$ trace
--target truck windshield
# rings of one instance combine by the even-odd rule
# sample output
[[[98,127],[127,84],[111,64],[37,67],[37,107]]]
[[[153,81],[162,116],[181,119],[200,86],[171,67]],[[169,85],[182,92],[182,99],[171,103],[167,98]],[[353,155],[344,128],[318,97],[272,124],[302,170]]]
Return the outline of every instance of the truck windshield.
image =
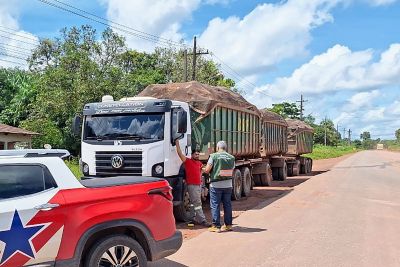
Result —
[[[164,113],[137,114],[113,115],[87,116],[85,122],[84,136],[86,140],[162,140],[164,137]]]

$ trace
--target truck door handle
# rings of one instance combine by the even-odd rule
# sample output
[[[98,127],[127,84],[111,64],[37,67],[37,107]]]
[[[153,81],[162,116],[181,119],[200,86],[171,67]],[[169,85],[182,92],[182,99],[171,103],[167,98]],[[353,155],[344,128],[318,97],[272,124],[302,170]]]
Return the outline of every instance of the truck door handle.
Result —
[[[53,203],[44,203],[46,204],[39,205],[34,208],[38,210],[47,211],[52,210],[52,209],[60,206],[59,204]]]

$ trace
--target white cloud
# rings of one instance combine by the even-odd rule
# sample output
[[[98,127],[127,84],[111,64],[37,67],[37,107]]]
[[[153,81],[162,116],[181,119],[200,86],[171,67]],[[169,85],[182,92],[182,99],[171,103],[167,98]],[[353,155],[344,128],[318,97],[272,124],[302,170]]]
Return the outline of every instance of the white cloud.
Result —
[[[378,90],[374,90],[370,92],[363,92],[357,93],[351,97],[348,104],[345,108],[348,110],[352,111],[357,110],[363,107],[372,103],[372,101],[380,95],[380,91]]]
[[[374,6],[378,6],[389,5],[394,3],[398,0],[366,0],[368,3]]]
[[[306,46],[311,42],[311,36],[310,31],[314,28],[333,20],[329,10],[340,2],[339,0],[314,0],[310,1],[288,0],[290,1],[273,4],[266,3],[259,5],[243,18],[233,16],[226,19],[219,18],[215,18],[209,22],[207,29],[200,36],[199,41],[200,45],[210,48],[214,52],[226,62],[238,70],[247,73],[251,73],[255,71],[261,72],[269,68],[282,60],[307,54]]]
[[[201,0],[188,0],[184,1],[178,0],[161,1],[155,0],[135,0],[134,3],[132,1],[118,0],[101,0],[101,2],[107,5],[107,18],[113,21],[150,34],[175,41],[179,41],[185,36],[180,31],[181,25],[184,20],[191,18],[192,12],[198,8],[200,4]],[[154,48],[155,44],[137,37],[128,35],[127,38],[128,44],[135,49],[148,51]]]
[[[313,57],[308,63],[306,63],[294,71],[290,77],[277,78],[274,83],[263,86],[257,89],[272,94],[282,94],[288,96],[301,93],[317,94],[345,90],[365,90],[393,85],[400,84],[400,44],[392,44],[389,48],[380,55],[379,61],[373,63],[373,50],[368,50],[353,52],[345,46],[337,45],[329,49],[324,53]]]
[[[0,67],[19,67],[26,68],[27,64],[25,60],[30,51],[34,46],[27,43],[34,44],[38,42],[38,38],[30,33],[19,29],[18,19],[18,5],[14,3],[12,4],[8,1],[0,1],[0,23],[1,35],[6,37],[0,37]],[[22,52],[21,50],[27,52]]]

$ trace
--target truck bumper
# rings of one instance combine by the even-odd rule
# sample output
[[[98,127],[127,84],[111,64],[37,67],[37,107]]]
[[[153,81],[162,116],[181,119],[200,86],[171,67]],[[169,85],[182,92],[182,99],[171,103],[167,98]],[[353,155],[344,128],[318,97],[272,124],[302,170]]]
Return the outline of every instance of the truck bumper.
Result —
[[[149,244],[151,252],[151,261],[156,261],[158,260],[166,257],[173,254],[178,251],[182,244],[183,238],[182,239],[182,234],[180,231],[176,231],[172,237],[163,240],[157,241],[153,240],[149,242]]]

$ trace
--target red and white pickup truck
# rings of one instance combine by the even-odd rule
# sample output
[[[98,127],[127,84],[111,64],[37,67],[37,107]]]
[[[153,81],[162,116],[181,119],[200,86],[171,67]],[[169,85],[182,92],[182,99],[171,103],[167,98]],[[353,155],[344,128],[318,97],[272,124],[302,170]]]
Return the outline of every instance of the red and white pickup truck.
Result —
[[[0,267],[33,266],[70,266],[77,267],[112,266],[146,266],[148,260],[154,261],[174,253],[179,249],[182,243],[182,234],[176,230],[173,212],[171,189],[166,181],[160,178],[126,177],[96,178],[78,181],[61,158],[70,154],[65,150],[24,150],[20,151],[0,151]]]

